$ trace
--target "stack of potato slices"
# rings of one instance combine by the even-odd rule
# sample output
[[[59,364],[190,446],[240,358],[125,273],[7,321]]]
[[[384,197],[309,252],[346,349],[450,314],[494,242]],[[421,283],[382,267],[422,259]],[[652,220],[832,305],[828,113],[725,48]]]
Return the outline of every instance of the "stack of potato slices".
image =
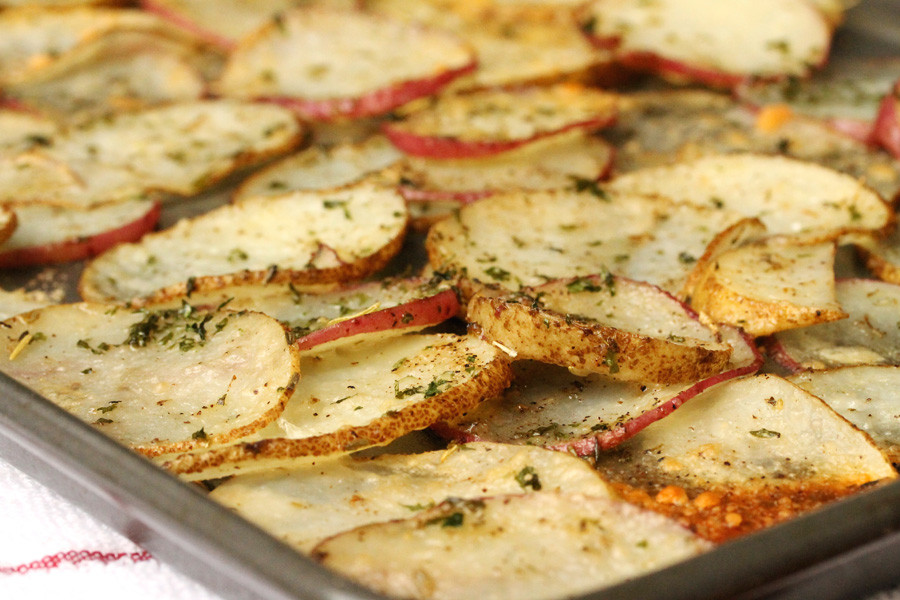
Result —
[[[186,481],[204,482],[212,497],[321,563],[389,596],[407,598],[559,598],[612,586],[897,477],[900,435],[894,390],[900,373],[900,247],[893,204],[900,195],[896,75],[875,77],[872,69],[821,70],[848,3],[728,0],[700,11],[695,0],[561,2],[485,0],[263,0],[251,2],[148,0],[141,2],[0,2],[0,267],[3,277],[0,370]],[[54,294],[36,290],[61,272],[68,278]],[[817,93],[840,99],[809,110]],[[855,105],[843,88],[865,89]]]

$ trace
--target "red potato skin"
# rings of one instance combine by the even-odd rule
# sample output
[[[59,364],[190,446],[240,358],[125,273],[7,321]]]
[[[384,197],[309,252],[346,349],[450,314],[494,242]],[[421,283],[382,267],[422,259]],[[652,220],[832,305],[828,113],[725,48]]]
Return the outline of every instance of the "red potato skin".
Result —
[[[614,114],[573,123],[553,131],[543,132],[530,138],[504,141],[463,141],[453,138],[420,135],[402,130],[389,123],[382,124],[382,131],[394,146],[406,154],[426,158],[445,159],[475,158],[495,155],[521,147],[531,142],[553,135],[576,129],[599,129],[611,125],[615,119]]]
[[[262,97],[259,101],[276,103],[292,110],[302,118],[313,121],[330,121],[343,118],[354,119],[383,115],[413,100],[435,94],[459,77],[473,72],[477,67],[477,61],[473,60],[465,66],[445,71],[432,77],[401,82],[389,87],[373,91],[359,97],[347,98],[334,98],[319,100],[283,97]]]
[[[806,369],[790,355],[779,340],[774,336],[770,336],[765,339],[764,344],[767,355],[778,365],[785,369],[792,374],[800,372]]]
[[[900,81],[895,85],[893,93],[886,95],[882,100],[872,128],[868,142],[881,147],[900,160]]]
[[[549,446],[549,449],[572,453],[584,457],[592,456],[601,451],[609,450],[629,439],[651,424],[670,414],[685,402],[704,391],[718,384],[731,379],[757,373],[762,367],[765,360],[751,337],[741,331],[741,336],[753,352],[754,359],[746,365],[741,365],[701,380],[659,406],[613,428],[593,436]],[[430,427],[436,434],[446,439],[461,443],[484,441],[478,436],[446,423],[439,423]]]
[[[230,50],[236,46],[236,41],[218,34],[213,31],[204,29],[201,25],[181,14],[166,7],[152,0],[141,0],[140,5],[143,10],[153,13],[174,25],[183,29],[196,36],[202,40],[224,50]]]
[[[452,201],[457,202],[461,205],[468,204],[495,194],[495,190],[467,191],[458,191],[426,190],[419,189],[409,186],[402,185],[398,187],[398,191],[403,198],[408,202],[414,202],[425,203],[433,201]]]
[[[39,246],[18,248],[6,251],[0,249],[0,268],[12,269],[37,265],[66,263],[85,259],[95,256],[120,243],[136,241],[155,227],[161,215],[161,203],[155,202],[149,211],[136,220],[117,228],[96,234],[86,238],[76,238]]]
[[[455,291],[448,289],[429,297],[420,299],[336,323],[313,332],[299,339],[295,345],[301,350],[307,350],[320,344],[342,338],[360,334],[413,327],[421,327],[439,324],[459,313],[459,300]]]

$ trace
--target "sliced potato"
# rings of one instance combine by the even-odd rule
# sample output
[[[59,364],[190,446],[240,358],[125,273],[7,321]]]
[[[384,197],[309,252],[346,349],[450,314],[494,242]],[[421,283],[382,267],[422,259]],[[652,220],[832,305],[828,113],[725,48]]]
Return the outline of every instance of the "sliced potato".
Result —
[[[697,380],[721,371],[730,359],[731,347],[720,339],[715,329],[702,323],[691,309],[655,286],[607,274],[559,280],[512,294],[504,294],[485,290],[473,296],[467,307],[466,320],[477,325],[484,336],[510,350],[516,358],[535,360],[630,381],[671,383]]]
[[[498,393],[509,384],[511,373],[505,354],[494,346],[473,336],[458,337],[451,334],[401,335],[393,332],[354,338],[345,343],[305,352],[301,364],[304,378],[294,395],[294,400],[276,422],[245,440],[203,451],[165,457],[161,466],[188,479],[207,479],[229,474],[254,472],[270,468],[278,460],[290,457],[310,461],[323,457],[340,455],[370,447],[384,445],[403,435],[455,417]]]
[[[401,278],[361,284],[312,286],[298,286],[291,283],[262,283],[233,286],[204,292],[193,292],[190,297],[191,305],[211,307],[225,305],[232,310],[255,310],[276,318],[288,328],[301,350],[336,340],[343,340],[350,336],[389,330],[405,329],[411,331],[440,323],[458,314],[460,309],[457,296],[448,283],[437,278]],[[169,299],[164,306],[178,306],[180,299]]]
[[[59,297],[45,292],[36,290],[28,291],[22,288],[18,288],[13,290],[0,290],[0,319],[5,320],[16,315],[54,304],[58,303]]]
[[[156,312],[119,308],[98,304],[73,304],[48,307],[14,317],[5,322],[0,370],[119,441],[148,456],[226,442],[257,431],[278,417],[299,379],[299,357],[278,321],[261,314],[195,311],[189,307]]]
[[[837,280],[835,287],[836,298],[843,310],[847,312],[848,319],[780,332],[774,335],[768,351],[778,363],[792,371],[813,369],[817,370],[843,366],[878,364],[900,365],[900,286],[880,281],[863,279]]]
[[[435,93],[459,76],[475,68],[475,58],[472,50],[456,36],[353,10],[328,9],[319,7],[300,7],[284,12],[241,42],[232,52],[215,89],[223,95],[246,99],[281,99],[308,119],[328,120],[340,117],[357,118],[382,114],[417,98]]]
[[[39,264],[64,263],[83,259],[97,255],[118,243],[135,241],[154,228],[159,219],[161,211],[159,203],[148,200],[132,200],[84,209],[38,204],[19,205],[15,207],[15,229],[10,237],[0,242],[0,268],[19,268]]]
[[[598,44],[613,46],[619,60],[631,66],[644,68],[679,81],[698,81],[709,85],[732,86],[750,77],[773,78],[789,75],[804,76],[813,68],[824,63],[829,52],[832,29],[824,15],[809,3],[790,0],[731,0],[711,4],[702,0],[657,0],[650,2],[639,0],[592,0],[581,17],[585,28]]]
[[[513,364],[515,376],[512,386],[500,397],[488,400],[454,422],[438,425],[434,429],[446,438],[461,442],[484,440],[514,444],[535,445],[573,453],[582,456],[595,456],[598,452],[612,448],[630,438],[655,421],[664,417],[704,390],[733,378],[756,373],[764,362],[753,342],[732,328],[723,328],[734,350],[729,365],[720,372],[702,380],[678,384],[653,384],[619,381],[600,375],[576,375],[567,370],[544,363],[519,361]]]
[[[616,146],[615,168],[621,172],[674,163],[706,155],[739,152],[779,154],[817,163],[853,176],[875,189],[885,199],[891,201],[900,191],[900,165],[887,154],[837,131],[821,121],[780,109],[755,112],[735,102],[732,97],[699,90],[665,90],[624,95],[620,100],[619,118],[602,134]]]
[[[799,373],[788,378],[793,383],[822,399],[835,411],[872,437],[873,442],[884,452],[896,467],[900,462],[900,414],[897,409],[897,390],[900,383],[900,369],[893,365],[874,366],[862,365],[820,371]]]
[[[843,319],[847,317],[835,295],[834,265],[835,247],[831,242],[808,244],[799,243],[793,238],[780,238],[774,237],[723,252],[714,259],[702,265],[691,292],[689,305],[717,321],[741,327],[750,334],[756,336]]]
[[[876,482],[895,479],[896,471],[869,438],[815,396],[772,374],[731,380],[696,396],[670,415],[652,424],[610,453],[599,456],[598,467],[625,498],[677,518],[708,539],[722,541],[778,522]]]
[[[363,182],[355,186],[326,192],[293,192],[274,198],[255,198],[237,205],[226,205],[196,217],[182,220],[169,229],[147,235],[139,243],[119,245],[93,260],[85,269],[78,288],[84,298],[123,301],[142,298],[160,301],[175,295],[188,296],[195,291],[208,291],[231,285],[265,282],[330,283],[361,278],[377,271],[398,251],[404,238],[407,216],[403,199],[391,188],[385,188],[376,183]]]
[[[392,146],[384,136],[374,135],[359,143],[339,144],[328,147],[315,145],[282,159],[256,172],[242,183],[233,196],[233,202],[238,203],[255,196],[277,196],[289,191],[325,189],[351,184],[395,164],[402,158],[402,154]]]
[[[599,497],[610,496],[606,485],[586,462],[566,454],[538,448],[488,443],[472,443],[447,449],[411,455],[383,455],[369,459],[341,457],[312,466],[292,466],[292,460],[281,461],[275,471],[237,476],[214,489],[210,496],[299,550],[309,552],[315,544],[329,536],[366,524],[412,516],[449,498],[476,498],[488,495],[545,492],[581,493]]]
[[[508,151],[546,136],[572,129],[598,128],[609,124],[614,120],[617,108],[617,97],[611,93],[574,84],[559,84],[543,87],[536,86],[517,88],[513,90],[492,89],[441,96],[428,105],[413,111],[403,120],[384,124],[383,130],[392,143],[407,154],[431,158],[470,158],[495,154]]]
[[[813,163],[775,156],[748,154],[730,154],[704,157],[672,165],[639,170],[614,178],[608,186],[610,190],[664,196],[676,201],[706,205],[715,204],[761,220],[772,234],[801,235],[812,241],[838,238],[850,234],[883,231],[892,224],[892,215],[887,204],[872,190],[853,177]]]
[[[492,156],[467,159],[433,159],[409,157],[402,162],[400,176],[401,190],[407,201],[455,200],[463,202],[484,197],[492,193],[512,188],[538,190],[569,187],[576,183],[588,185],[601,179],[608,173],[614,153],[608,144],[597,137],[576,130],[535,141],[520,148]]]
[[[512,290],[539,285],[552,279],[591,275],[604,271],[665,286],[674,291],[680,289],[695,263],[718,233],[741,220],[740,215],[731,211],[670,202],[664,199],[607,192],[595,183],[582,185],[575,183],[571,188],[537,192],[506,192],[465,206],[457,213],[433,226],[425,240],[431,267],[459,276],[466,296],[482,285],[496,284]]]
[[[58,132],[58,128],[55,122],[48,118],[36,115],[30,112],[0,107],[0,154],[5,156],[14,155],[34,147],[47,145]]]
[[[380,593],[402,598],[466,599],[475,597],[487,599],[515,598],[532,600],[576,596],[659,569],[712,548],[673,522],[615,500],[572,494],[527,494],[468,500],[451,499],[412,518],[361,527],[327,540],[316,547],[312,555],[323,564]]]
[[[897,159],[900,159],[900,79],[890,92],[885,95],[878,109],[873,126],[870,141],[883,148]]]

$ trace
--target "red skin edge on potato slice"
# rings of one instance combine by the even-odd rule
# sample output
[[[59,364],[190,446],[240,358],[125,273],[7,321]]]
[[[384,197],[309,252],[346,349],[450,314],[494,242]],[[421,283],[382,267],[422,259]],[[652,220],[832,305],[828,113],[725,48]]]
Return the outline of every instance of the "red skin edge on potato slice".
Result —
[[[590,456],[599,451],[608,450],[620,444],[638,433],[647,426],[670,414],[688,400],[719,383],[757,372],[763,365],[764,359],[750,336],[741,331],[741,336],[753,351],[754,358],[750,363],[727,370],[700,381],[665,402],[661,405],[611,429],[597,435],[559,444],[548,446],[548,449],[574,453],[579,456]],[[432,425],[431,429],[441,437],[461,443],[483,441],[478,436],[465,432],[445,423]]]
[[[575,129],[597,129],[609,126],[615,121],[616,115],[606,115],[573,123],[552,131],[542,132],[529,138],[504,141],[463,141],[453,138],[421,135],[401,130],[388,123],[382,124],[382,132],[396,148],[409,155],[437,159],[474,158],[494,155],[521,147],[533,141]]]
[[[141,0],[140,5],[145,11],[153,13],[170,23],[185,30],[203,40],[225,50],[229,50],[236,46],[236,41],[204,28],[199,24],[180,13],[151,0]]]
[[[447,70],[432,77],[401,82],[394,85],[367,93],[359,97],[316,100],[285,97],[261,97],[260,101],[276,103],[292,110],[302,118],[318,121],[327,121],[340,118],[360,118],[381,115],[418,98],[435,94],[454,80],[477,69],[477,61],[473,60],[463,67]]]
[[[886,95],[882,100],[872,128],[870,137],[868,141],[885,149],[896,158],[900,160],[900,82],[895,85],[893,93]]]
[[[37,265],[71,262],[95,256],[120,243],[136,241],[156,226],[161,214],[161,204],[155,201],[149,211],[137,219],[119,227],[92,235],[86,238],[75,238],[39,246],[25,247],[4,251],[0,247],[0,268],[13,268]]]
[[[770,336],[764,339],[764,345],[767,355],[777,364],[785,369],[790,373],[797,373],[805,370],[802,364],[798,362],[791,356],[778,338],[774,336]]]
[[[295,345],[301,350],[306,350],[323,343],[355,335],[397,329],[435,325],[444,321],[457,314],[459,310],[459,301],[455,291],[448,289],[429,297],[417,299],[406,303],[342,321],[315,331],[299,339]]]

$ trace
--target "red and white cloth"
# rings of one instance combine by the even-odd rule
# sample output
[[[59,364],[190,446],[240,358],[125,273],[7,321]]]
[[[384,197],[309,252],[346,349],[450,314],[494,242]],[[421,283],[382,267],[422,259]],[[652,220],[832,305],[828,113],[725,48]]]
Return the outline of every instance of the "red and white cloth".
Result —
[[[107,526],[97,521],[24,473],[0,459],[0,598],[7,600],[40,600],[54,598],[81,600],[127,599],[132,600],[221,600],[219,596],[154,558],[151,554]]]

